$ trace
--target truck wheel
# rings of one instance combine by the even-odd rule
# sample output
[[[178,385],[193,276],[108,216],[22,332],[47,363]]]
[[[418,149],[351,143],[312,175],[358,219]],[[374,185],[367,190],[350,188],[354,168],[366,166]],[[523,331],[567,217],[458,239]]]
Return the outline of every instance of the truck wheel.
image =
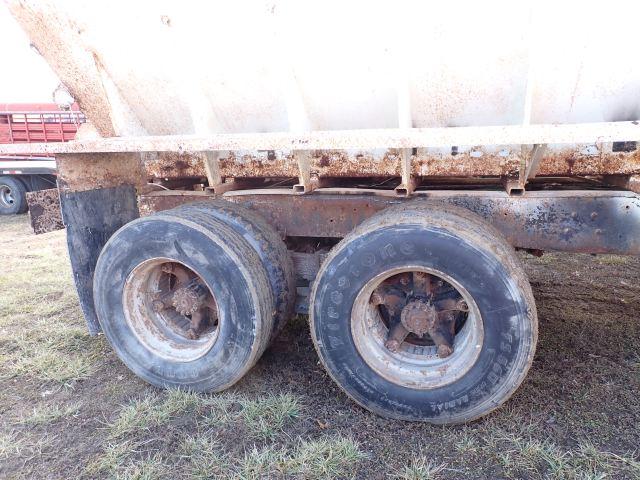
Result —
[[[2,176],[0,179],[0,215],[8,215],[24,213],[27,211],[26,188],[20,180],[7,176]]]
[[[513,250],[496,230],[468,211],[426,202],[415,202],[385,210],[360,225],[333,249],[321,268],[312,289],[310,310],[312,337],[321,360],[331,376],[350,397],[363,407],[386,417],[435,423],[460,423],[474,420],[498,407],[512,395],[524,378],[533,359],[537,337],[537,319],[534,299],[526,275]]]
[[[212,216],[220,220],[240,234],[253,248],[260,258],[269,278],[276,308],[272,338],[278,335],[292,316],[296,297],[296,291],[293,264],[285,244],[276,230],[261,217],[243,206],[223,200],[209,200],[203,202],[193,203],[186,206],[193,212],[207,216]]]
[[[152,384],[162,387],[178,387],[198,391],[220,391],[237,382],[256,362],[267,346],[273,330],[275,305],[266,270],[252,245],[230,226],[211,215],[204,214],[202,208],[184,206],[130,222],[115,233],[105,246],[98,260],[94,276],[94,297],[96,312],[105,335],[122,361],[135,373]]]

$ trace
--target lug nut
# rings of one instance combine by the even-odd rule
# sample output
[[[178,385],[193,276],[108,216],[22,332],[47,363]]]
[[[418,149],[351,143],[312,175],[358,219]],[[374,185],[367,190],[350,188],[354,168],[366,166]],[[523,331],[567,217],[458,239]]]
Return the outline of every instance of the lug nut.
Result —
[[[154,312],[158,313],[166,309],[167,308],[165,304],[160,300],[153,300],[152,304],[152,308]]]
[[[389,341],[385,342],[385,346],[389,351],[393,352],[397,352],[398,349],[401,343],[396,340],[387,340]]]
[[[384,300],[382,296],[378,292],[374,292],[371,296],[370,302],[374,305],[377,306],[384,304]]]
[[[437,356],[440,358],[445,358],[449,356],[453,353],[453,349],[447,345],[442,344],[438,346],[437,351]]]

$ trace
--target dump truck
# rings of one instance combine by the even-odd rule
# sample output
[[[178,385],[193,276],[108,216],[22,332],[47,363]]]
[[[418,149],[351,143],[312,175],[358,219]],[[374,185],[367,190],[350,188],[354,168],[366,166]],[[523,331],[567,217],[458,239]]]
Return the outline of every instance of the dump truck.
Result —
[[[0,104],[0,144],[24,143],[61,142],[72,140],[84,118],[76,105],[66,111],[61,109],[55,104],[40,103],[32,104],[6,104]],[[27,193],[50,189],[56,186],[55,178],[56,170],[55,158],[49,154],[34,154],[30,152],[24,152],[20,155],[0,155],[0,215],[9,215],[27,212]]]
[[[185,3],[181,2],[60,2],[9,0],[5,4],[88,118],[73,142],[0,146],[2,154],[54,154],[58,161],[57,187],[77,292],[91,334],[103,333],[121,360],[139,377],[159,387],[218,392],[240,381],[294,314],[308,314],[310,334],[323,367],[343,391],[362,407],[389,418],[447,424],[472,421],[499,407],[515,392],[532,364],[538,336],[537,306],[520,256],[548,251],[633,255],[640,254],[640,150],[640,71],[635,64],[637,19],[626,6],[537,2],[298,2],[294,1]]]

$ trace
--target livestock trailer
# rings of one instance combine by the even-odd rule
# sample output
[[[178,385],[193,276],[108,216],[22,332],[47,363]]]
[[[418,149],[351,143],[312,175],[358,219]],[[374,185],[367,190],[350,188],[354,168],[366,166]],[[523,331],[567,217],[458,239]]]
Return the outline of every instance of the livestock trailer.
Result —
[[[346,394],[365,408],[391,418],[444,423],[466,422],[487,414],[507,400],[523,381],[534,357],[538,328],[535,301],[516,249],[538,254],[545,251],[640,254],[640,203],[637,193],[640,168],[640,70],[634,61],[638,15],[629,4],[538,2],[336,2],[259,1],[241,2],[59,2],[7,0],[8,8],[73,96],[88,119],[73,142],[0,146],[3,154],[55,154],[58,160],[58,189],[76,287],[90,333],[103,332],[123,362],[138,375],[156,386],[218,392],[236,383],[250,369],[294,312],[308,313],[312,338],[322,365]]]

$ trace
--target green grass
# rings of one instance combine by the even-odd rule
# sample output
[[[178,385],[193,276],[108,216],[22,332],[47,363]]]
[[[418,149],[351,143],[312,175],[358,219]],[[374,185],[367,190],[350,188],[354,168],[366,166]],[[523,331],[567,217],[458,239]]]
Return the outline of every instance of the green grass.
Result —
[[[68,383],[88,378],[96,371],[97,353],[104,344],[91,339],[86,330],[75,292],[62,232],[35,237],[24,223],[11,219],[5,224],[0,239],[0,260],[4,272],[0,277],[0,343],[3,360],[0,366],[0,378],[33,377],[43,382]]]
[[[357,442],[347,437],[329,438],[313,441],[300,441],[296,447],[290,450],[267,447],[260,449],[255,447],[245,453],[244,457],[234,465],[226,472],[227,478],[234,478],[245,480],[272,478],[279,476],[308,479],[347,478],[354,472],[359,462],[367,458]]]
[[[145,430],[162,425],[186,413],[196,417],[204,425],[220,427],[232,423],[240,423],[253,438],[272,438],[281,431],[287,422],[299,416],[300,401],[291,394],[278,394],[252,399],[231,393],[225,393],[211,396],[174,389],[164,394],[150,393],[143,397],[132,401],[121,409],[118,416],[109,426],[111,438],[118,438],[141,430]]]
[[[251,399],[244,397],[240,399],[241,410],[239,416],[246,427],[253,436],[263,438],[274,438],[283,428],[288,421],[296,419],[300,413],[300,403],[299,399],[290,394],[279,394],[255,399]]]
[[[128,441],[120,441],[122,442],[110,443],[107,444],[102,454],[98,456],[86,466],[86,473],[93,477],[98,474],[112,474],[118,471],[124,464],[129,455],[135,451],[136,445],[134,442]]]

